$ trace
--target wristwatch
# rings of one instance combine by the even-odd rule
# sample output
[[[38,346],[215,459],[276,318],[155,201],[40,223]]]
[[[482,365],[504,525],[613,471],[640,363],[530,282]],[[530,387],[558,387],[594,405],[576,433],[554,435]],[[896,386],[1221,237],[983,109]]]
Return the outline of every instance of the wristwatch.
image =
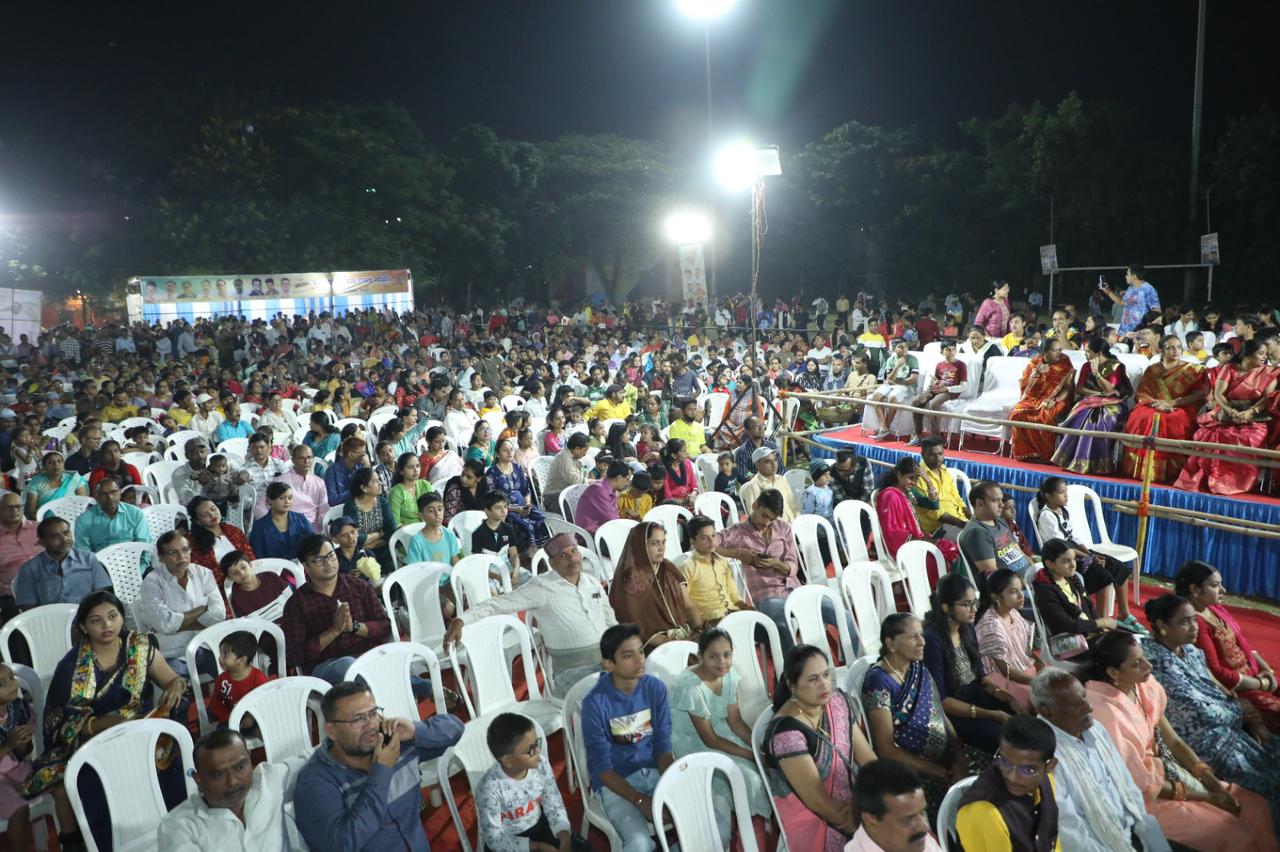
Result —
[[[362,625],[362,622],[354,621],[351,628],[348,632],[353,634],[357,634],[359,630]]]

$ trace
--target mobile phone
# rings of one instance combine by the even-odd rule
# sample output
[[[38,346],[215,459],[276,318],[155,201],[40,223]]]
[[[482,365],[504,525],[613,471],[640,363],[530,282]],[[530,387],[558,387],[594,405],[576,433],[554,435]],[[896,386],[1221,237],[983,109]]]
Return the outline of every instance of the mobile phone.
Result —
[[[391,731],[384,731],[383,734],[382,745],[384,748],[388,746],[392,739],[393,735]]]
[[[1106,286],[1104,276],[1100,275],[1098,279],[1098,289],[1105,289]]]

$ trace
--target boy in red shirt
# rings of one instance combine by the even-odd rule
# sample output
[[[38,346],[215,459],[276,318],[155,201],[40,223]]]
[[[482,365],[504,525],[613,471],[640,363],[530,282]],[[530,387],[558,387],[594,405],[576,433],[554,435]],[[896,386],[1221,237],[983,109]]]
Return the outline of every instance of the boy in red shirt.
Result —
[[[251,664],[259,649],[257,639],[249,631],[236,631],[225,637],[219,645],[219,661],[223,670],[214,681],[208,708],[211,716],[224,726],[228,723],[233,708],[251,690],[266,683],[268,679],[264,672]],[[255,726],[247,718],[244,732],[251,732]]]

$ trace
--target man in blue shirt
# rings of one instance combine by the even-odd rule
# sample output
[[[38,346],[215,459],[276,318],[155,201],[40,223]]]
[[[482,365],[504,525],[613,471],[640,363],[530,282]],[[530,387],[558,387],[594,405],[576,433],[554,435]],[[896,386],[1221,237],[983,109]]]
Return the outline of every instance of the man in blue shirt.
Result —
[[[1117,304],[1124,307],[1118,331],[1122,337],[1132,334],[1142,323],[1144,316],[1151,311],[1159,311],[1161,307],[1158,294],[1154,287],[1146,281],[1145,267],[1139,264],[1132,264],[1126,269],[1125,280],[1129,287],[1122,293],[1117,293],[1105,285],[1099,285],[1104,287],[1103,292]]]
[[[72,549],[71,528],[67,520],[48,514],[37,526],[37,538],[45,550],[22,565],[13,586],[16,605],[24,611],[43,604],[62,603],[77,604],[92,591],[110,588],[112,584],[105,568],[92,552]]]
[[[94,493],[96,505],[90,507],[75,520],[74,548],[95,553],[111,545],[126,542],[154,543],[143,510],[121,502],[121,488],[113,478],[105,477],[98,482]]]
[[[351,499],[350,482],[356,470],[364,467],[367,453],[367,445],[363,439],[353,435],[341,442],[335,461],[326,471],[324,477],[329,506],[339,506]]]
[[[225,408],[226,419],[218,425],[213,434],[213,443],[215,447],[224,441],[233,438],[250,438],[254,433],[254,429],[248,422],[241,419],[241,409],[238,402],[232,401]]]
[[[436,758],[461,739],[464,723],[450,715],[437,715],[425,722],[399,718],[384,718],[366,684],[346,681],[334,685],[325,695],[321,705],[326,740],[313,751],[305,766],[300,770],[294,799],[298,826],[312,852],[352,852],[395,849],[430,852],[421,817],[420,761]]]
[[[639,629],[633,624],[619,624],[606,629],[599,642],[604,673],[582,702],[582,724],[591,786],[596,792],[609,819],[623,841],[623,852],[651,852],[656,848],[651,836],[652,794],[663,771],[673,762],[667,687],[658,678],[645,675],[645,655]]]

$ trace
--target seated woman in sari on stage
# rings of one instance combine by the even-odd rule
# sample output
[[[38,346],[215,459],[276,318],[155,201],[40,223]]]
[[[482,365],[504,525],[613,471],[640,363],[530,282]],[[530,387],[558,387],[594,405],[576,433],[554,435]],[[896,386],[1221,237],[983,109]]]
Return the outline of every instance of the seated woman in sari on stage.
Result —
[[[1128,413],[1127,399],[1132,393],[1132,387],[1124,367],[1111,353],[1105,341],[1098,336],[1085,343],[1088,358],[1077,378],[1075,390],[1078,401],[1062,425],[1073,429],[1103,433],[1121,431]],[[1106,474],[1115,471],[1115,439],[1063,434],[1051,461],[1065,469],[1084,474]]]
[[[1021,399],[1013,408],[1009,416],[1009,420],[1045,424],[1055,424],[1068,408],[1072,397],[1074,369],[1069,359],[1063,355],[1061,342],[1056,339],[1045,340],[1042,355],[1032,358],[1020,380]],[[1050,431],[1012,427],[1012,454],[1019,460],[1048,459],[1054,454],[1055,436]]]
[[[1220,371],[1211,396],[1213,408],[1198,418],[1199,427],[1194,434],[1195,441],[1261,448],[1265,442],[1277,380],[1276,371],[1264,363],[1261,342],[1250,340],[1243,344],[1240,352]],[[1259,467],[1246,461],[1226,461],[1214,458],[1192,456],[1175,484],[1181,490],[1198,491],[1205,485],[1212,494],[1233,495],[1248,492],[1258,477]]]
[[[1177,335],[1168,335],[1161,341],[1161,360],[1149,366],[1143,374],[1136,393],[1136,406],[1130,413],[1123,431],[1129,434],[1151,436],[1155,415],[1161,416],[1156,437],[1178,440],[1189,440],[1195,429],[1195,417],[1211,388],[1204,367],[1183,360],[1183,346]],[[1187,456],[1158,451],[1154,453],[1153,482],[1172,483],[1181,472],[1186,462]],[[1123,450],[1122,473],[1136,479],[1142,479],[1139,448],[1127,445]]]

